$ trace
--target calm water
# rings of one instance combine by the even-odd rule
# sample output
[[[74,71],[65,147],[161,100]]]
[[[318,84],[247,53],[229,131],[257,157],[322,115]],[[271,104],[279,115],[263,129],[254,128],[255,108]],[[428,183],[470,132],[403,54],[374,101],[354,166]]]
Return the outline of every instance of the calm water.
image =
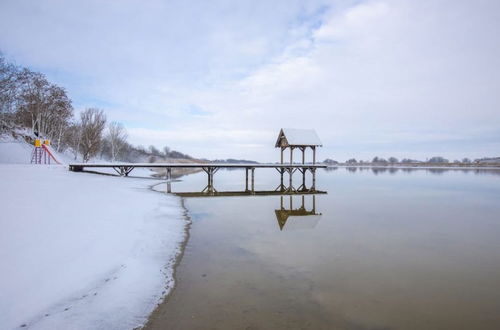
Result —
[[[500,177],[499,172],[449,171],[351,171],[342,168],[332,171],[318,171],[317,188],[329,193],[315,196],[315,209],[313,213],[313,196],[305,196],[303,209],[301,196],[293,197],[292,208],[299,211],[287,212],[291,198],[276,196],[197,198],[185,199],[193,223],[184,256],[177,270],[177,286],[168,300],[152,317],[152,328],[175,329],[500,329]],[[244,188],[244,170],[227,171],[221,170],[215,176],[215,187],[219,190],[240,190]],[[206,183],[206,175],[200,172],[172,185],[174,191],[202,190]],[[277,171],[256,169],[256,189],[269,190],[279,184]]]

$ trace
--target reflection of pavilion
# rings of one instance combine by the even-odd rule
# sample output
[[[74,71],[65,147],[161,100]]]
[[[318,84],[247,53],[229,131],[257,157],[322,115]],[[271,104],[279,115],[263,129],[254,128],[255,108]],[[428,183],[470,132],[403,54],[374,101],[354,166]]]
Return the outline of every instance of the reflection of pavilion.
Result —
[[[301,203],[299,207],[294,209],[293,206],[293,197],[291,194],[289,197],[289,207],[285,209],[284,200],[284,196],[280,196],[280,209],[275,210],[276,217],[281,231],[284,229],[286,224],[286,230],[314,228],[317,224],[321,218],[322,214],[316,212],[316,206],[315,195],[312,195],[312,209],[307,210],[305,206],[305,197],[303,194],[301,197]]]

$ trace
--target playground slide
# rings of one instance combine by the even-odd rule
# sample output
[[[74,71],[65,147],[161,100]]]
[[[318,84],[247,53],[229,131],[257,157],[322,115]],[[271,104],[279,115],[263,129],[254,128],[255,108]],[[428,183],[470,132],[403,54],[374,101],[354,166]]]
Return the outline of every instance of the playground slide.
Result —
[[[44,144],[42,144],[42,148],[48,153],[49,157],[53,159],[57,164],[62,164],[54,157],[55,153],[52,148],[48,145]]]

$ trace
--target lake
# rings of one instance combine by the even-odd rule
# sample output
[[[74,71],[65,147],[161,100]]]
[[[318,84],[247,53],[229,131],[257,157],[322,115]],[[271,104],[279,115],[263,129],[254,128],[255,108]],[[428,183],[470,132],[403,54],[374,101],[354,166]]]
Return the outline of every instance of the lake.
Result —
[[[338,168],[334,170],[318,170],[316,187],[328,194],[294,196],[266,196],[185,198],[185,203],[192,221],[189,240],[176,272],[177,283],[172,293],[151,318],[150,328],[179,329],[500,329],[500,171],[361,169]],[[245,170],[220,170],[213,178],[217,190],[244,190]],[[197,173],[172,184],[172,191],[201,191],[206,184],[206,173]],[[273,190],[279,183],[279,174],[274,170],[256,169],[256,190]],[[297,172],[295,182],[300,182]]]

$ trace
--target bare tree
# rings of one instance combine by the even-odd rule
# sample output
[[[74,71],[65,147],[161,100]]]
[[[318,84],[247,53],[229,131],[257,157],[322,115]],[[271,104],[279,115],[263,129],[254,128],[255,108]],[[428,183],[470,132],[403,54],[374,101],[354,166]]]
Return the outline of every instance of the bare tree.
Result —
[[[80,145],[84,162],[88,162],[90,158],[97,154],[100,148],[102,139],[102,134],[105,127],[106,117],[103,111],[99,109],[95,108],[89,108],[81,113],[81,127],[82,131],[81,136],[81,141]]]
[[[171,149],[167,146],[166,145],[163,149],[163,153],[165,157],[169,157],[169,155],[171,151]]]
[[[14,65],[7,62],[4,57],[0,51],[0,132],[3,128],[4,124],[7,124],[7,121],[11,121],[11,114],[15,112],[18,95],[18,79],[19,69]]]
[[[121,123],[115,122],[111,122],[108,127],[107,141],[108,139],[110,146],[111,159],[113,162],[116,161],[117,157],[120,157],[122,151],[126,145],[127,139],[127,133],[124,127]]]
[[[16,115],[19,123],[27,127],[30,127],[35,135],[45,137],[54,140],[60,149],[62,135],[67,127],[69,121],[73,115],[73,110],[71,102],[64,89],[54,84],[49,83],[43,74],[24,69],[19,75],[19,79],[21,92],[20,92],[18,108]]]
[[[62,138],[66,130],[73,115],[73,110],[71,102],[64,89],[48,81],[43,74],[32,71],[26,68],[21,68],[10,63],[8,63],[0,52],[0,122],[7,123],[7,121],[16,121],[23,126],[31,129],[36,135],[51,139],[54,143],[59,151],[64,143]]]
[[[64,138],[67,144],[72,150],[74,156],[74,160],[78,160],[77,159],[80,149],[82,133],[82,128],[80,124],[78,123],[72,123],[68,128],[65,133]]]

